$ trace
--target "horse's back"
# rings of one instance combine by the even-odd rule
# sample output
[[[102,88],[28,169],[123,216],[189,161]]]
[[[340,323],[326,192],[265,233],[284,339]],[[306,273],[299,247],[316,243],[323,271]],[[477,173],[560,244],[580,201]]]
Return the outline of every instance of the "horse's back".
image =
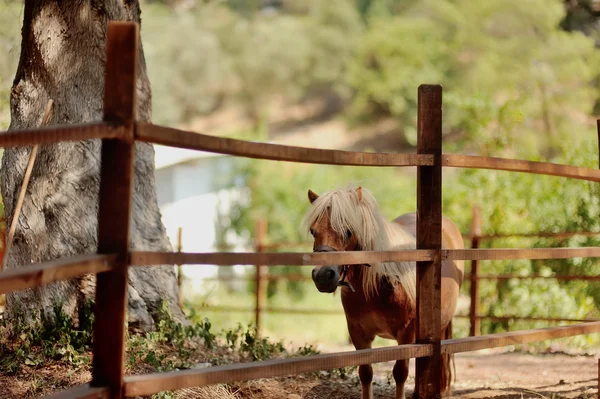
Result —
[[[446,324],[451,319],[455,309],[459,291],[463,281],[464,267],[464,261],[460,260],[446,260],[442,262],[442,294],[444,307],[442,317],[442,325]],[[442,215],[442,248],[455,249],[464,249],[464,242],[461,232],[452,220]],[[416,237],[417,214],[415,212],[402,215],[392,221],[403,227],[409,233]]]
[[[454,222],[446,216],[442,216],[442,248],[459,249],[464,248],[464,241],[462,237],[462,234]],[[407,213],[400,216],[392,221],[400,225],[411,234],[416,237],[417,215],[415,211],[411,213]]]

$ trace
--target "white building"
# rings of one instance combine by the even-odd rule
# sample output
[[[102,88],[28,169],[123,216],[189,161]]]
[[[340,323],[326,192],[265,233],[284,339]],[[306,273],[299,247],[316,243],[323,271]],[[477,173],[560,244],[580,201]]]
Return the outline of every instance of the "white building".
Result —
[[[219,178],[231,173],[233,165],[233,157],[225,155],[202,152],[165,146],[155,145],[155,172],[158,202],[167,234],[175,251],[178,244],[178,229],[182,227],[182,249],[186,252],[216,252],[215,226],[219,208],[227,215],[231,199],[243,194],[239,189],[220,189],[217,184]],[[216,275],[218,267],[209,265],[183,266],[184,275],[188,278],[195,279]],[[228,237],[228,241],[235,244],[233,251],[246,251],[238,237]]]

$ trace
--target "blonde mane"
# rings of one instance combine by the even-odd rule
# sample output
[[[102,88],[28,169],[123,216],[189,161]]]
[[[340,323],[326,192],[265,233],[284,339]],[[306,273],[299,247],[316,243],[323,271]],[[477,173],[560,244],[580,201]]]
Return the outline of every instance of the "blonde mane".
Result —
[[[369,251],[390,251],[404,249],[414,249],[416,245],[415,237],[409,233],[396,223],[388,221],[381,215],[377,202],[370,192],[363,188],[360,202],[356,189],[352,188],[345,188],[330,191],[322,194],[315,200],[305,218],[305,224],[308,228],[329,210],[331,228],[341,237],[346,237],[346,232],[349,230],[355,235],[362,250]],[[415,262],[388,262],[384,263],[371,264],[371,268],[364,266],[362,283],[364,292],[367,298],[377,294],[379,280],[385,276],[393,286],[400,284],[406,293],[412,305],[416,304],[416,271]]]

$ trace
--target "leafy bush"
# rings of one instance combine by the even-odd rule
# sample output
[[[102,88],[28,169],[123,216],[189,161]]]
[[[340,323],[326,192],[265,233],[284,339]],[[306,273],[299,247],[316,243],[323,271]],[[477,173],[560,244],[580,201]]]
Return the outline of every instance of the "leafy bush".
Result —
[[[459,223],[463,231],[467,231],[470,220],[469,210],[473,204],[481,206],[484,234],[503,234],[572,231],[600,231],[600,223],[597,217],[600,206],[600,199],[597,184],[573,179],[496,171],[470,170],[461,173],[456,183],[444,187],[444,211]],[[481,281],[481,313],[502,316],[510,315],[555,318],[598,318],[600,286],[595,282],[544,280],[515,280],[497,282]],[[554,274],[595,275],[600,272],[600,264],[595,258],[576,259],[492,261],[483,262],[480,268],[482,274],[495,274],[512,273],[520,275],[540,274],[549,276]],[[518,247],[600,246],[600,237],[574,237],[567,239],[532,238],[512,238],[484,241],[482,247],[497,248]],[[555,158],[556,162],[596,168],[597,154],[592,144],[596,135],[589,131],[581,146],[565,148],[565,155]],[[482,326],[484,332],[506,331],[511,325],[530,326],[540,326],[540,323],[515,323],[485,321]],[[578,342],[586,342],[590,337],[581,337]],[[464,286],[464,293],[468,294],[468,281]]]
[[[578,33],[568,33],[560,30],[559,23],[565,17],[564,2],[558,0],[498,1],[474,2],[466,0],[416,1],[413,6],[399,14],[379,14],[369,19],[369,28],[359,41],[357,53],[348,68],[348,83],[356,91],[348,114],[353,120],[369,122],[384,117],[394,117],[409,144],[416,144],[416,116],[417,86],[422,83],[441,83],[444,87],[444,117],[446,135],[461,148],[465,147],[485,156],[500,148],[510,147],[517,156],[527,156],[541,150],[543,155],[552,155],[554,150],[563,140],[572,139],[572,129],[584,127],[581,121],[592,109],[598,94],[594,81],[599,59],[593,40]]]

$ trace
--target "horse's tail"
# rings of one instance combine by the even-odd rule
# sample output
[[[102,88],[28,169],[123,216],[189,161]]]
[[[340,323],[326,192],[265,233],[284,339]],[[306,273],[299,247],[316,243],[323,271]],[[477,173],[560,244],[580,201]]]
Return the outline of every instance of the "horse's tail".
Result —
[[[454,366],[454,354],[441,354],[441,390],[443,396],[449,396],[451,393],[451,389],[453,373],[452,374],[451,362]],[[442,332],[441,340],[452,339],[452,321],[451,319],[448,325]]]

